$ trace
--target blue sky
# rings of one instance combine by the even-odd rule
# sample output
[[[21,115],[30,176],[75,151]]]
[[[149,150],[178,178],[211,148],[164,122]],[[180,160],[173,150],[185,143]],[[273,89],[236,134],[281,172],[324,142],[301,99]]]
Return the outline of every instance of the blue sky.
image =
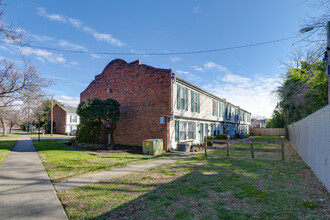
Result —
[[[246,1],[202,1],[198,0],[162,1],[52,1],[36,0],[32,1],[12,0],[7,1],[5,22],[14,25],[21,25],[29,39],[31,45],[69,50],[92,52],[179,52],[215,49],[270,41],[298,35],[304,18],[319,13],[302,0],[284,0],[270,1],[266,0]],[[144,56],[138,55],[122,56],[79,54],[25,47],[19,49],[38,69],[43,76],[57,83],[46,90],[65,104],[77,105],[80,94],[94,78],[113,59],[120,58],[130,62],[140,59],[142,63],[161,68],[170,68],[179,76],[207,90],[240,106],[256,115],[269,117],[276,104],[276,98],[271,93],[279,83],[281,74],[285,73],[282,62],[290,62],[289,56],[294,49],[301,46],[296,38],[272,44],[210,53],[188,55]],[[13,60],[19,60],[17,49],[11,45],[2,43],[0,47],[0,56]]]

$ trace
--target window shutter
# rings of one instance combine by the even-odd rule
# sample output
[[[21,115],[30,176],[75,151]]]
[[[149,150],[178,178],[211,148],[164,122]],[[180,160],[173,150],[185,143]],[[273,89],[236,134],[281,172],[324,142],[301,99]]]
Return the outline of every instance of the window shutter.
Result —
[[[175,141],[177,141],[178,143],[179,139],[179,121],[175,121]]]
[[[180,100],[181,102],[180,97],[180,87],[181,86],[177,85],[177,109],[180,110]]]
[[[194,93],[191,89],[191,112],[194,112],[195,111],[194,106]]]
[[[198,97],[197,95],[198,101],[198,113],[200,113],[200,94],[198,92]]]
[[[212,109],[212,115],[214,116],[215,115],[214,111],[215,103],[214,104],[215,101],[213,99],[212,104],[213,102]]]
[[[72,121],[72,115],[70,115],[70,124]]]
[[[211,124],[211,136],[213,136],[213,124]]]
[[[186,89],[186,109],[184,110],[188,111],[188,90],[186,87],[185,91]]]

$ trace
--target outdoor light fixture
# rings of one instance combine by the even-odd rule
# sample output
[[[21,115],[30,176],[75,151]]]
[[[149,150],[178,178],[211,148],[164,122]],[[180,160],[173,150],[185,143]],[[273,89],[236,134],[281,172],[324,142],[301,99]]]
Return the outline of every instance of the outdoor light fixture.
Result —
[[[306,27],[299,30],[301,31],[298,31],[302,34],[310,31],[314,29],[314,27]]]

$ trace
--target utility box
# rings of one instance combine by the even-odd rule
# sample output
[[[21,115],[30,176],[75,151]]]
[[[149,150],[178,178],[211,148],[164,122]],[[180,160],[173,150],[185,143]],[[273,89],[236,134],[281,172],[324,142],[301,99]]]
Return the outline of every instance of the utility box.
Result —
[[[163,139],[147,139],[149,140],[144,140],[142,144],[143,150],[143,154],[156,155],[158,155],[164,153],[163,146]]]

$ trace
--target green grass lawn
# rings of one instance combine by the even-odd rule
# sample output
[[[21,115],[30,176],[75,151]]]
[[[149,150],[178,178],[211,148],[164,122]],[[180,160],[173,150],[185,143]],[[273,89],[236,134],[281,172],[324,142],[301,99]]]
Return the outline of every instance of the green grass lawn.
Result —
[[[72,136],[60,134],[54,134],[51,136],[51,134],[44,134],[44,136],[41,135],[43,134],[40,134],[40,137],[74,137],[76,136]],[[38,133],[31,133],[33,134],[29,133],[29,136],[32,137],[38,137]]]
[[[4,162],[6,158],[7,158],[10,152],[16,143],[16,141],[12,140],[14,141],[8,141],[0,140],[0,167]]]
[[[0,137],[0,141],[2,139],[6,139],[17,138],[21,136],[21,133],[18,133],[6,134],[4,137],[1,132]]]
[[[53,140],[43,140],[38,143],[35,139],[33,143],[36,148],[43,163],[52,181],[62,181],[77,176],[97,171],[108,170],[114,167],[126,166],[126,165],[134,163],[142,163],[154,160],[178,155],[179,154],[167,153],[159,156],[137,154],[123,153],[99,153],[94,151],[82,150],[73,148],[65,144],[67,141]]]
[[[286,144],[286,161],[281,161],[278,154],[270,153],[262,153],[254,160],[250,159],[250,152],[231,152],[231,157],[226,157],[226,151],[210,150],[208,158],[201,155],[179,161],[173,164],[164,165],[141,172],[135,173],[96,184],[89,185],[65,191],[58,194],[65,209],[70,219],[88,219],[92,218],[111,219],[231,219],[325,219],[329,218],[330,208],[330,195],[317,179],[309,168],[300,158],[290,145]]]

